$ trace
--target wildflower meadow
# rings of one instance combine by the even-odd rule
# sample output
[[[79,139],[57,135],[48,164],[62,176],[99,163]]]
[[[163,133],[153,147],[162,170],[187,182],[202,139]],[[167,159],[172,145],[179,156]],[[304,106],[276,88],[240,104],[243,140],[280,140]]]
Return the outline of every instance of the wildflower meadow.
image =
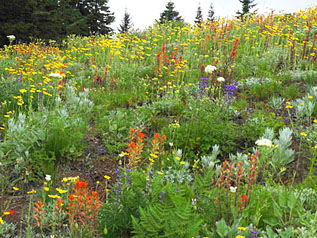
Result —
[[[8,36],[9,44],[0,49],[0,237],[42,237],[77,238],[81,237],[138,238],[228,238],[259,237],[268,238],[317,237],[317,13],[317,6],[291,14],[246,15],[244,20],[220,18],[192,25],[179,21],[171,21],[164,24],[157,23],[143,31],[134,30],[122,34],[81,36],[69,35],[62,43],[38,41],[18,44],[13,34]]]

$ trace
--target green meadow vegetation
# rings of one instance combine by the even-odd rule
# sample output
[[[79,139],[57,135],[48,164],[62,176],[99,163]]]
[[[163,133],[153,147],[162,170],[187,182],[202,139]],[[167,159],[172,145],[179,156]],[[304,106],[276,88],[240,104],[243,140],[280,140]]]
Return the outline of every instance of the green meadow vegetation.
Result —
[[[180,21],[171,21],[164,24],[157,23],[143,32],[135,31],[114,35],[68,36],[62,43],[37,41],[15,45],[15,35],[8,36],[9,42],[0,52],[0,237],[72,237],[147,238],[154,237],[204,238],[285,237],[315,238],[317,233],[317,50],[316,6],[293,14],[246,15],[242,20],[215,19],[193,26]]]

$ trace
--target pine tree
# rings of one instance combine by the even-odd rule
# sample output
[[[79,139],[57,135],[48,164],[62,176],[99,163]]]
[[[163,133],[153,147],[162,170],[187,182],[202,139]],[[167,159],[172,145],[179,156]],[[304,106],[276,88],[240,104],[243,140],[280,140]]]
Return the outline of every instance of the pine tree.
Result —
[[[2,1],[0,5],[0,46],[7,45],[9,41],[6,36],[9,35],[15,35],[17,41],[27,41],[34,32],[35,27],[32,21],[32,14],[36,6],[36,2],[33,0],[12,0],[8,1]]]
[[[129,31],[133,26],[130,14],[127,12],[127,8],[125,11],[123,20],[121,26],[120,24],[120,28],[117,30],[121,33],[128,33]]]
[[[173,9],[175,8],[173,1],[169,1],[166,6],[166,8],[160,16],[159,23],[162,24],[169,21],[182,21],[182,19],[180,15],[179,17],[179,12]]]
[[[108,26],[115,20],[114,13],[110,11],[109,7],[107,6],[108,0],[83,0],[78,4],[78,8],[80,11],[81,15],[85,18],[85,22],[88,27],[85,32],[83,32],[84,35],[97,34],[107,34],[111,32],[112,32],[112,28]]]
[[[256,0],[239,0],[240,3],[242,3],[242,12],[238,11],[237,12],[237,18],[241,19],[242,20],[243,20],[243,16],[250,13],[250,10],[258,4],[254,4],[252,3]]]
[[[210,8],[208,12],[207,22],[208,21],[212,21],[210,22],[214,21],[214,7],[212,3],[211,2]]]
[[[199,4],[197,11],[195,21],[194,21],[197,26],[201,26],[201,24],[203,20],[202,11],[200,6]]]

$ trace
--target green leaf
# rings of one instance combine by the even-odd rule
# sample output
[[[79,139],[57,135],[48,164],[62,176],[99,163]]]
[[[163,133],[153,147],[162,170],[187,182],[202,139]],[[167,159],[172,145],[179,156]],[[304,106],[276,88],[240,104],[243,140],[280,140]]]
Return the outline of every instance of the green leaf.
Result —
[[[222,220],[216,223],[216,231],[218,234],[220,236],[224,238],[228,233],[229,228],[228,227],[226,224],[226,223],[223,218]]]
[[[287,204],[290,209],[294,209],[297,201],[296,198],[296,197],[293,191],[292,190],[289,194]]]

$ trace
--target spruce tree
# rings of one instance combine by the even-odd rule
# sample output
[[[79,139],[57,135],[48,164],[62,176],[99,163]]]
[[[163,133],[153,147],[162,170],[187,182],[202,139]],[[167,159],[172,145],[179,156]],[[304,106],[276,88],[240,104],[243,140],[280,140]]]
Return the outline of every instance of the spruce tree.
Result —
[[[208,12],[207,22],[208,21],[212,21],[210,22],[214,21],[214,8],[213,3],[211,3],[210,8]]]
[[[85,25],[87,25],[86,31],[82,33],[85,35],[96,34],[107,34],[113,31],[112,30],[112,29],[109,25],[115,20],[114,13],[110,11],[109,7],[107,6],[108,0],[81,0],[77,7],[80,11],[81,15],[85,18]]]
[[[199,4],[197,11],[195,21],[194,21],[197,26],[201,26],[201,24],[203,20],[202,11],[200,6]]]
[[[178,10],[177,12],[175,9],[175,7],[173,2],[171,1],[169,1],[166,6],[166,8],[160,15],[159,23],[161,24],[165,23],[169,21],[182,21],[181,15],[180,17]]]
[[[258,4],[253,4],[255,0],[239,0],[240,3],[242,3],[242,12],[238,11],[237,12],[237,18],[239,18],[239,19],[243,20],[243,16],[250,13],[250,10]]]
[[[127,9],[125,9],[124,17],[121,25],[119,26],[121,27],[117,30],[121,33],[128,33],[129,31],[133,26],[130,14],[127,11]]]

